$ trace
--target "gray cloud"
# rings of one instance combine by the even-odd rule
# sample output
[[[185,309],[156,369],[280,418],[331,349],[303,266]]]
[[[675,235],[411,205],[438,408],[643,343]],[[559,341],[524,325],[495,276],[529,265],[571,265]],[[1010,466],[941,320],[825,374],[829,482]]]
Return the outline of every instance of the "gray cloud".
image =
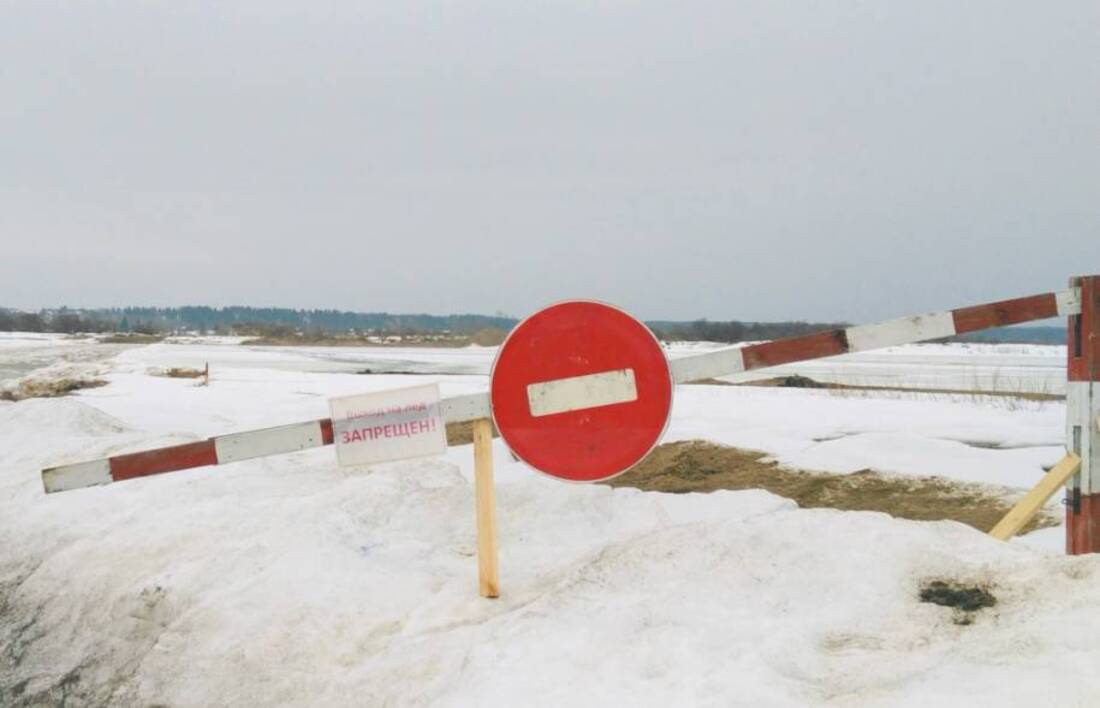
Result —
[[[85,3],[7,2],[0,8],[0,305],[245,304],[402,311],[526,313],[545,303],[575,296],[609,300],[646,318],[872,319],[1058,288],[1070,275],[1100,271],[1100,139],[1100,7],[1091,2],[841,2]]]

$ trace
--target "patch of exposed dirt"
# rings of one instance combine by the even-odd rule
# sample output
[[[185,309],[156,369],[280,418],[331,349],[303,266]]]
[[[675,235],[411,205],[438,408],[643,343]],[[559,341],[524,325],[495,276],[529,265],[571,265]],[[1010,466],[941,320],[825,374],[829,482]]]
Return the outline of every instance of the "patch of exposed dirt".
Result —
[[[105,386],[109,382],[99,379],[84,379],[60,378],[58,379],[35,379],[23,381],[12,388],[0,390],[0,400],[19,401],[31,398],[48,398],[65,396],[77,390]]]
[[[502,343],[509,333],[505,330],[493,327],[487,327],[471,332],[428,332],[399,334],[382,332],[374,334],[356,333],[335,333],[299,332],[261,335],[241,341],[242,346],[290,346],[307,347],[311,346],[338,347],[422,347],[459,348],[471,345],[496,346]]]
[[[934,476],[922,477],[880,474],[869,469],[845,475],[786,469],[767,459],[765,454],[699,441],[683,441],[661,445],[634,468],[608,482],[610,486],[676,493],[750,489],[762,489],[793,500],[802,507],[883,512],[901,518],[926,521],[955,520],[987,533],[1009,511],[1019,491],[975,483],[965,483]],[[1043,510],[1020,533],[1057,525],[1061,521]]]
[[[109,344],[149,344],[161,342],[165,339],[165,335],[133,333],[134,334],[115,334],[100,338],[98,342]]]
[[[700,385],[751,386],[760,387],[821,388],[841,388],[845,385],[823,383],[808,377],[797,374],[743,382],[732,382],[714,378],[701,379],[688,382],[689,384]]]
[[[472,427],[473,429],[473,421],[468,421],[464,422],[450,423],[446,424],[447,444],[453,446],[471,444],[473,440]],[[494,438],[500,437],[494,424],[491,430]]]
[[[740,384],[741,385],[749,385],[771,387],[808,388],[814,389],[829,388],[834,388],[844,386],[840,384],[827,384],[802,375],[789,375]]]
[[[970,625],[976,612],[996,605],[997,600],[988,587],[979,585],[968,585],[954,581],[934,580],[923,583],[919,592],[919,601],[951,608],[955,610],[954,623],[961,625]]]
[[[186,368],[180,367],[175,367],[154,373],[153,375],[162,377],[190,379],[200,378],[205,375],[205,371],[201,369]]]

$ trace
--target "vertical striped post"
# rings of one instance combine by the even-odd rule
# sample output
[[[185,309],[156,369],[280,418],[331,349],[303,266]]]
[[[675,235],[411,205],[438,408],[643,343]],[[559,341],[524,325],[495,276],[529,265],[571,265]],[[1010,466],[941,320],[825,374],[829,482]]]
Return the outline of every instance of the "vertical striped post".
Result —
[[[1067,405],[1066,448],[1081,458],[1081,469],[1067,485],[1067,514],[1066,549],[1070,555],[1100,552],[1100,276],[1073,278],[1070,283],[1080,287],[1081,313],[1068,319]]]

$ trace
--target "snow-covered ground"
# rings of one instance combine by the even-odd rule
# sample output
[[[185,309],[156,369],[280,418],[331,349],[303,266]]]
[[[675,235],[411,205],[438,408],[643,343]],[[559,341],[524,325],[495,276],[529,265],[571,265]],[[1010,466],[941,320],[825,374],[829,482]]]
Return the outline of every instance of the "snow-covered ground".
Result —
[[[960,524],[907,522],[881,514],[798,509],[792,502],[761,491],[676,495],[558,483],[524,469],[496,442],[502,598],[477,597],[470,447],[451,448],[443,459],[339,469],[329,448],[44,497],[38,474],[46,466],[263,426],[327,416],[327,396],[438,381],[446,394],[483,390],[494,350],[248,348],[211,340],[128,348],[109,359],[70,362],[58,353],[52,370],[87,371],[111,383],[67,398],[0,404],[0,703],[153,704],[172,705],[616,705],[1099,705],[1100,585],[1094,558],[1060,556],[1060,528],[1004,545]],[[1060,456],[1064,405],[938,394],[843,394],[831,391],[720,386],[679,386],[667,440],[699,438],[765,451],[784,463],[811,469],[929,474],[1021,487],[1030,485]],[[923,370],[965,369],[1000,380],[1061,375],[1062,348],[929,345],[883,352],[875,366],[898,386]],[[955,624],[950,610],[916,601],[919,584],[934,577],[987,584],[999,600],[967,626]],[[149,376],[150,370],[209,362],[213,384]],[[827,363],[835,373],[867,363],[837,360]],[[417,373],[355,374],[360,370]]]
[[[124,350],[125,346],[102,344],[93,339],[78,338],[55,334],[0,332],[0,385],[52,364],[68,362],[88,362],[99,361],[110,358]]]
[[[902,386],[923,389],[942,389],[968,391],[996,391],[1014,393],[1065,394],[1066,347],[1061,345],[954,343],[949,344],[914,344],[792,364],[754,372],[749,372],[721,378],[731,382],[753,381],[782,375],[799,374],[824,382],[864,386]],[[670,346],[670,355],[676,356],[719,346],[711,343],[686,343]]]

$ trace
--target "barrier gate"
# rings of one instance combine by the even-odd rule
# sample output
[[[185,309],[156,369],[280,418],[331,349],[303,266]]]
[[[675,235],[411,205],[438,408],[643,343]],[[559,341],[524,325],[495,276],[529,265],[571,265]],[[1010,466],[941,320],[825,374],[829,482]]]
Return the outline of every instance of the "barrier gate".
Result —
[[[1064,484],[1066,488],[1066,549],[1068,554],[1100,553],[1100,373],[1100,275],[1072,278],[1066,290],[749,345],[728,347],[667,361],[671,382],[677,384],[821,358],[943,338],[992,328],[1057,317],[1068,317],[1066,460],[1032,492],[1039,506]],[[213,437],[206,440],[44,469],[42,475],[46,493],[52,493],[188,469],[292,452],[335,443],[333,419],[329,418]],[[609,398],[610,372],[553,382],[556,410],[582,410],[632,398]],[[485,425],[475,428],[475,451],[488,449],[491,432],[488,422],[494,413],[488,392],[444,398],[438,402],[440,416],[445,423],[473,421]],[[489,451],[489,491],[478,490],[479,540],[482,522],[492,525],[491,455]],[[546,384],[538,384],[540,393],[549,391]],[[495,568],[495,547],[490,550]],[[485,465],[478,463],[479,476]]]

